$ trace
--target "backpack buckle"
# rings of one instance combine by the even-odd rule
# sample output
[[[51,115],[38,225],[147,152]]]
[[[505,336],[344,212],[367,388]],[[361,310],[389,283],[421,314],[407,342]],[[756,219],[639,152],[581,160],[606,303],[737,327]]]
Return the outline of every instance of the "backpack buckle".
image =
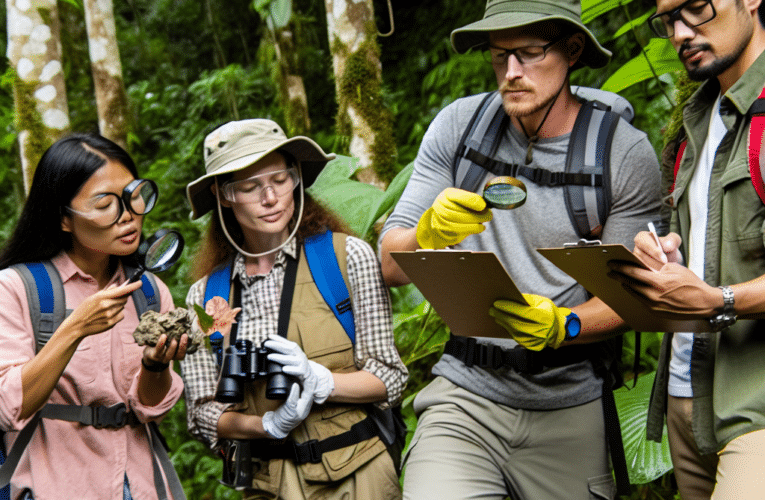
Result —
[[[102,406],[100,405],[91,407],[92,415],[92,426],[97,429],[107,428],[120,428],[125,426],[128,421],[128,412],[125,403],[119,403],[110,407]]]

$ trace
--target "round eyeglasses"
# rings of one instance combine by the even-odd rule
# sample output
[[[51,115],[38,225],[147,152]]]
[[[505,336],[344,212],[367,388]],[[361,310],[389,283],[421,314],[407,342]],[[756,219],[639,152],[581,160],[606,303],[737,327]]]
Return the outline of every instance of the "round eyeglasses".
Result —
[[[287,169],[256,175],[246,179],[226,182],[221,188],[224,198],[231,203],[245,204],[258,203],[262,201],[269,187],[277,197],[283,196],[290,192],[298,186],[299,182],[299,174],[296,167],[291,167]]]
[[[86,210],[81,211],[66,207],[67,211],[90,220],[95,224],[102,227],[108,227],[116,223],[122,216],[126,209],[136,215],[144,215],[150,212],[156,204],[158,196],[158,188],[154,181],[146,179],[135,179],[126,186],[120,196],[116,193],[103,193],[96,196],[86,203]]]
[[[689,0],[672,10],[654,14],[648,19],[649,25],[652,30],[658,37],[666,39],[674,36],[675,22],[680,21],[690,28],[694,28],[710,21],[716,17],[716,11],[710,0]]]
[[[506,49],[489,45],[487,50],[483,52],[485,60],[496,67],[503,68],[507,67],[509,56],[513,54],[521,65],[525,65],[542,61],[545,57],[547,52],[556,44],[565,38],[564,34],[541,46],[536,45],[517,47],[513,49]]]

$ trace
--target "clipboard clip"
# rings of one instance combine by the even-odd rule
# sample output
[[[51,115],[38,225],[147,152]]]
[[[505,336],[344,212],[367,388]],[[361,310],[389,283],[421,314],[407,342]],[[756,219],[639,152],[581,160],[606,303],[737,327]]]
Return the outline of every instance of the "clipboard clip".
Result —
[[[563,246],[568,248],[573,247],[584,247],[599,246],[602,244],[601,240],[588,240],[583,238],[574,243],[564,243]]]

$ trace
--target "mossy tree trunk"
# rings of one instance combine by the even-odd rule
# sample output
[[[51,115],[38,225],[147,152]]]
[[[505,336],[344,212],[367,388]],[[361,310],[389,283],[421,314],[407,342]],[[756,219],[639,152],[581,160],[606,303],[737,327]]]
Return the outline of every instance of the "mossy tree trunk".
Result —
[[[125,148],[127,147],[127,139],[130,123],[128,112],[127,100],[117,39],[112,0],[84,0],[84,6],[92,73],[94,84],[100,133]]]
[[[380,50],[376,40],[377,32],[371,0],[352,1],[348,0],[325,0],[329,38],[332,53],[338,103],[338,114],[336,122],[338,135],[348,138],[348,154],[360,159],[362,170],[356,175],[360,181],[375,185],[383,189],[395,175],[396,148],[393,133],[393,121],[391,113],[384,105],[381,92],[382,86],[382,70],[380,60]]]
[[[271,31],[277,60],[277,88],[281,106],[284,110],[288,136],[303,135],[309,135],[311,126],[307,102],[307,97],[298,54],[294,37],[293,23],[291,21],[286,27]]]
[[[25,190],[29,191],[35,168],[44,151],[70,128],[69,112],[61,60],[60,27],[56,0],[6,0],[8,37],[7,56],[16,74],[14,85],[15,123],[18,134],[21,164]]]

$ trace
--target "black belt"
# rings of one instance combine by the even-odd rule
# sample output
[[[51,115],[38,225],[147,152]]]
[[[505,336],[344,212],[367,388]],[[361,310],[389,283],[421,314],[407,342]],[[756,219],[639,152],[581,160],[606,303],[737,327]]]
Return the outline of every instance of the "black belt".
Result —
[[[319,441],[315,439],[300,443],[290,440],[281,442],[268,439],[251,440],[251,452],[252,456],[263,460],[278,459],[292,460],[295,464],[314,463],[321,463],[321,454],[356,444],[367,440],[378,435],[377,427],[369,416],[363,420],[353,425],[348,431]]]
[[[444,348],[444,353],[453,356],[469,367],[476,366],[484,368],[498,369],[502,367],[509,367],[520,373],[527,373],[532,374],[539,373],[546,367],[557,367],[566,366],[584,361],[591,358],[593,354],[586,346],[568,346],[557,350],[545,349],[539,352],[531,351],[520,346],[510,349],[504,349],[498,346],[489,344],[478,344],[475,338],[452,335]]]

